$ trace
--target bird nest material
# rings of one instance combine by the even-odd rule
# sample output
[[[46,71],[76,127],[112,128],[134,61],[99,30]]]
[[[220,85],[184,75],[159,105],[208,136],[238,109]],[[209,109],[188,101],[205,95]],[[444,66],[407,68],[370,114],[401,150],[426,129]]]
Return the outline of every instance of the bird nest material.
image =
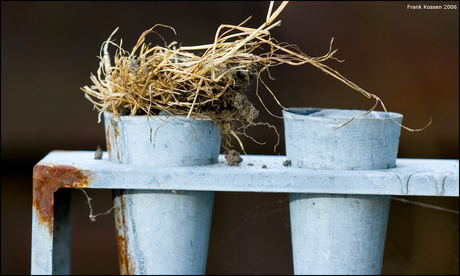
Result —
[[[281,107],[273,92],[263,82],[259,75],[270,68],[281,64],[298,65],[309,63],[344,83],[368,98],[376,98],[376,104],[369,112],[380,102],[386,111],[379,97],[366,91],[345,78],[336,71],[321,62],[332,59],[337,50],[332,50],[332,39],[329,51],[324,56],[313,58],[305,54],[295,45],[277,42],[270,34],[271,29],[280,25],[281,21],[274,21],[289,2],[284,2],[273,12],[273,2],[271,2],[265,23],[256,29],[243,26],[251,17],[236,25],[221,25],[217,30],[213,44],[175,48],[178,43],[174,42],[164,47],[144,43],[147,34],[156,33],[153,28],[164,27],[176,31],[170,26],[158,24],[148,30],[144,31],[130,52],[123,49],[121,40],[119,45],[110,40],[118,29],[118,27],[101,46],[100,64],[96,76],[92,74],[90,78],[93,83],[91,87],[85,86],[81,88],[85,93],[85,97],[92,102],[99,111],[99,122],[104,111],[112,112],[115,116],[126,115],[157,115],[161,110],[173,115],[180,115],[214,121],[220,130],[220,135],[235,136],[244,152],[244,148],[237,134],[244,134],[247,127],[259,124],[254,122],[259,113],[245,95],[246,90],[255,77],[257,81],[257,92],[259,81],[262,82]],[[112,63],[108,50],[108,45],[114,45],[117,49]],[[261,49],[262,44],[270,50],[261,54],[253,53],[257,49]],[[201,56],[192,52],[205,51]]]

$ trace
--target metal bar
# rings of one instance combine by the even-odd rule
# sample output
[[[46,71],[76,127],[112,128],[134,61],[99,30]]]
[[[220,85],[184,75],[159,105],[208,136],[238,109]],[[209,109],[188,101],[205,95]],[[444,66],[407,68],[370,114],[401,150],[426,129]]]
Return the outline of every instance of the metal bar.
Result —
[[[58,257],[55,261],[53,257],[62,252],[65,256],[70,256],[70,252],[68,246],[70,239],[70,228],[68,219],[65,218],[68,214],[69,195],[65,192],[59,194],[55,202],[54,193],[61,188],[68,188],[85,187],[91,183],[95,176],[95,172],[84,170],[80,170],[74,167],[63,164],[55,164],[39,163],[34,166],[33,175],[33,189],[32,234],[31,267],[31,274],[40,274],[65,273],[69,270],[67,261],[62,263]],[[55,220],[54,208],[56,204],[57,211],[56,220],[56,225],[54,224]],[[57,241],[53,240],[56,229]],[[57,251],[53,252],[53,246],[56,246]]]
[[[283,166],[286,156],[261,156],[253,155],[243,156],[243,162],[238,166],[227,166],[223,155],[219,155],[219,163],[204,166],[166,167],[145,167],[114,163],[107,160],[107,152],[104,152],[101,160],[94,160],[95,151],[52,151],[34,167],[33,194],[31,274],[69,273],[70,261],[53,260],[59,255],[69,256],[70,225],[65,220],[66,209],[65,198],[58,196],[54,202],[55,192],[62,188],[86,188],[172,190],[219,191],[228,191],[342,194],[346,191],[354,194],[452,196],[459,196],[459,160],[404,159],[397,159],[396,168],[380,170],[352,171],[310,170]],[[57,213],[55,219],[54,207]],[[264,164],[268,168],[261,168]]]
[[[62,165],[71,166],[76,170],[85,171],[93,176],[90,183],[84,188],[117,189],[189,190],[241,192],[311,193],[350,194],[417,196],[459,196],[459,160],[413,159],[397,159],[395,168],[390,169],[354,171],[340,170],[313,170],[283,166],[286,156],[269,156],[251,155],[243,156],[243,162],[238,166],[228,166],[223,155],[219,156],[218,164],[199,166],[169,167],[146,167],[114,163],[107,160],[107,152],[104,152],[101,160],[94,160],[95,151],[52,151],[38,164],[46,164],[50,166],[58,166]],[[262,168],[264,164],[268,168]]]
[[[45,275],[52,275],[52,263],[53,255],[52,251],[53,233],[49,231],[48,226],[43,223],[39,218],[37,210],[33,207],[32,214],[32,233],[31,266],[31,274],[34,275],[40,274]]]

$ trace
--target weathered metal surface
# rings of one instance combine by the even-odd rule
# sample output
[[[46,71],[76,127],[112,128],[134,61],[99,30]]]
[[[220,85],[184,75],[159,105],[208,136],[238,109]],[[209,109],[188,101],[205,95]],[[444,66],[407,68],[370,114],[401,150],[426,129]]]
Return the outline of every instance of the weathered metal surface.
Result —
[[[397,123],[401,124],[403,118],[401,114],[390,112],[391,118],[385,112],[373,111],[365,116],[360,116],[367,113],[363,110],[353,110],[306,108],[299,107],[283,110],[283,114],[285,129],[286,153],[287,158],[291,160],[293,167],[323,170],[370,170],[394,168],[398,150],[400,133],[401,128]],[[346,126],[333,130],[345,123]],[[354,117],[353,121],[349,120]]]
[[[115,201],[116,208],[117,238],[119,251],[120,269],[122,274],[151,275],[166,274],[173,275],[177,274],[181,275],[188,274],[196,275],[205,274],[211,222],[214,192],[180,191],[158,191],[129,189],[118,192]]]
[[[31,274],[48,274],[48,275],[52,274],[53,250],[53,235],[49,231],[48,226],[38,222],[38,217],[36,208],[32,208],[32,237],[31,260]]]
[[[312,170],[283,166],[286,156],[261,156],[253,155],[243,156],[243,162],[238,166],[226,166],[224,155],[220,155],[218,164],[202,166],[170,167],[148,167],[117,164],[108,160],[108,154],[104,153],[101,160],[94,160],[94,151],[52,151],[41,160],[33,185],[38,187],[34,199],[41,199],[34,203],[32,221],[32,274],[52,274],[53,250],[53,236],[49,228],[53,208],[44,206],[45,202],[52,206],[51,193],[64,186],[73,187],[88,183],[85,188],[108,189],[188,190],[265,192],[351,194],[451,196],[459,196],[459,160],[412,159],[397,159],[395,168],[380,170],[352,171]],[[121,254],[128,257],[120,260],[126,274],[132,273],[127,268],[132,267],[129,254]],[[126,240],[119,238],[118,243],[121,252],[127,252]],[[49,169],[56,170],[56,166],[67,168],[66,173],[50,173]],[[42,186],[46,182],[54,183],[47,188]],[[123,236],[117,227],[118,237]],[[263,164],[268,167],[262,170]]]
[[[121,190],[117,189],[113,190],[114,204],[115,208],[114,210],[116,226],[117,245],[119,254],[118,255],[119,259],[120,273],[123,275],[130,275],[134,274],[134,267],[135,263],[131,260],[132,258],[128,252],[128,245],[125,232],[123,227],[127,222],[123,212],[124,198],[120,194]]]
[[[105,112],[104,119],[109,160],[118,163],[142,166],[191,166],[206,165],[216,163],[219,154],[221,137],[218,134],[219,131],[212,121],[195,120],[192,118],[186,119],[186,116],[121,116],[118,118],[111,113]]]
[[[380,274],[383,257],[391,196],[353,195],[307,194],[290,194],[290,209],[294,271],[295,275],[317,275],[321,274],[336,275],[369,275]]]
[[[115,217],[119,252],[120,270],[122,274],[205,274],[213,203],[214,192],[192,191],[183,191],[179,193],[171,191],[161,191],[120,189],[115,191]],[[109,155],[108,159],[113,162],[135,166],[150,167],[205,165],[217,163],[221,140],[217,129],[212,121],[195,120],[181,116],[122,116],[118,118],[106,111],[104,117]],[[147,184],[152,180],[146,179],[126,178],[132,185]]]
[[[55,206],[54,195],[57,190],[61,188],[78,188],[89,187],[91,183],[96,177],[96,172],[89,170],[82,170],[70,165],[48,162],[41,162],[34,166],[33,175],[32,230],[31,274],[44,274],[61,273],[69,271],[70,263],[57,256],[62,253],[61,257],[66,256],[70,256],[70,250],[68,252],[70,228],[68,228],[68,221],[65,217],[68,212],[68,195],[61,201],[56,202],[58,206],[56,222],[60,224],[54,227],[54,208]],[[56,151],[49,154],[60,153],[62,151]],[[56,240],[53,235],[56,230]],[[66,252],[60,251],[62,248]],[[53,243],[56,248],[53,248]]]
[[[327,194],[298,193],[290,193],[290,211],[294,273],[298,275],[311,274],[345,274],[380,274],[382,265],[391,196],[387,195]],[[396,163],[400,132],[400,126],[403,115],[391,112],[392,120],[387,113],[374,111],[362,117],[367,111],[357,110],[323,109],[308,108],[291,108],[283,111],[286,142],[286,155],[294,168],[332,170],[378,170],[394,168]],[[341,129],[333,129],[345,124]],[[442,195],[438,187],[437,194]],[[350,183],[339,183],[346,186]]]
[[[109,156],[109,160],[117,163],[121,163],[121,158],[120,153],[123,151],[122,146],[123,146],[119,141],[121,133],[118,122],[118,119],[112,115],[106,114],[104,116],[104,120],[106,132],[106,139],[107,149]]]
[[[46,162],[74,166],[81,170],[91,171],[97,174],[97,179],[93,180],[89,188],[175,190],[229,191],[242,192],[310,193],[353,194],[386,195],[441,196],[459,196],[459,160],[415,159],[397,159],[395,168],[390,169],[357,171],[341,170],[313,170],[281,165],[287,158],[283,156],[268,156],[254,155],[242,156],[243,162],[238,166],[228,166],[223,155],[219,155],[219,162],[213,165],[176,167],[161,167],[135,166],[110,162],[104,152],[102,160],[94,160],[94,151],[71,151],[67,152],[51,152],[41,162]],[[264,163],[268,168],[261,168]],[[125,179],[132,179],[132,182]]]
[[[52,232],[52,227],[54,199],[54,193],[60,188],[81,188],[88,187],[95,175],[94,172],[87,170],[81,170],[73,166],[68,165],[40,162],[34,166],[33,173],[33,206],[37,211],[38,223],[47,225],[51,235]]]

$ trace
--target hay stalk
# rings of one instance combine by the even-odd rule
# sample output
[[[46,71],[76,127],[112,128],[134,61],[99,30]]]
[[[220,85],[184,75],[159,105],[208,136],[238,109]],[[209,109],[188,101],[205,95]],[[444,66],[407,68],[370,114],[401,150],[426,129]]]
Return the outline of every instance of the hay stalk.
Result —
[[[271,37],[270,30],[280,25],[281,21],[275,21],[289,2],[285,1],[272,14],[273,2],[270,4],[265,22],[256,29],[243,26],[250,18],[237,25],[222,24],[216,31],[214,43],[205,45],[176,47],[177,42],[167,43],[154,29],[158,27],[168,28],[176,33],[172,27],[166,25],[158,24],[143,32],[130,53],[122,48],[122,40],[118,45],[111,41],[118,29],[114,30],[107,40],[102,44],[100,60],[97,76],[91,75],[92,85],[81,88],[85,93],[85,97],[93,103],[94,107],[99,110],[99,122],[103,112],[108,111],[117,116],[124,115],[157,115],[161,110],[173,115],[180,115],[214,121],[220,129],[222,135],[228,135],[236,138],[242,149],[244,148],[238,136],[238,129],[256,125],[254,121],[258,117],[258,112],[246,97],[245,93],[253,78],[262,81],[279,105],[284,108],[260,77],[261,73],[271,67],[283,64],[296,66],[308,63],[327,73],[368,98],[373,98],[386,109],[379,97],[362,89],[322,62],[331,59],[337,59],[333,56],[337,50],[332,51],[332,38],[329,50],[323,57],[311,58],[295,46],[285,43],[279,43]],[[145,43],[145,37],[151,33],[157,33],[164,43],[164,47],[158,45],[154,46]],[[260,54],[253,53],[263,45],[269,45],[270,51]],[[109,52],[109,45],[114,45],[117,49],[112,61]],[[198,55],[193,52],[204,49],[204,54]]]

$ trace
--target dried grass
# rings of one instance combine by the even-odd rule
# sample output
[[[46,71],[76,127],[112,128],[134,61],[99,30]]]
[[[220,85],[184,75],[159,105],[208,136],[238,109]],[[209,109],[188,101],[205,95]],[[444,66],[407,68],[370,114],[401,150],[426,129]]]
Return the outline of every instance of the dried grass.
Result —
[[[244,152],[244,148],[238,136],[248,127],[256,125],[255,120],[259,113],[248,99],[245,93],[252,79],[256,79],[264,84],[281,107],[273,92],[261,81],[260,74],[271,67],[283,64],[296,66],[308,63],[327,73],[368,98],[376,99],[376,104],[369,112],[380,102],[386,111],[385,107],[379,97],[366,91],[345,78],[336,71],[321,62],[334,58],[336,50],[332,50],[332,39],[329,51],[324,56],[313,58],[305,54],[294,45],[277,42],[270,34],[271,29],[280,25],[281,21],[274,21],[289,2],[283,2],[272,14],[273,4],[271,1],[266,21],[257,29],[243,26],[251,17],[237,25],[221,25],[216,32],[214,43],[207,45],[176,48],[176,41],[163,47],[144,43],[147,33],[157,33],[153,30],[158,27],[168,28],[175,32],[172,27],[159,24],[144,32],[130,52],[122,49],[122,40],[118,46],[111,39],[118,29],[118,27],[102,45],[99,68],[96,76],[92,74],[90,78],[93,83],[92,87],[84,86],[85,97],[92,102],[99,111],[99,122],[103,112],[108,111],[117,115],[154,115],[162,111],[172,115],[180,115],[214,121],[223,136],[235,136]],[[108,45],[113,45],[117,48],[112,65],[108,50]],[[261,54],[254,54],[255,49],[260,49],[262,45],[269,50]],[[202,55],[195,54],[196,51],[204,51]]]

